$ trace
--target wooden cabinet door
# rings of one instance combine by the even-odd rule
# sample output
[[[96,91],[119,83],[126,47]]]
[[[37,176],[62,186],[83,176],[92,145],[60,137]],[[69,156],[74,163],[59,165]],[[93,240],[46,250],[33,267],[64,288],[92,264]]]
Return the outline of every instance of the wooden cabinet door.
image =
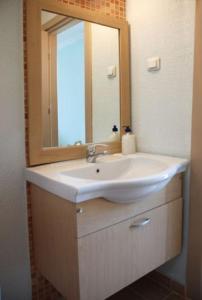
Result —
[[[80,300],[103,300],[159,266],[180,253],[181,245],[182,219],[182,199],[178,199],[167,204],[154,209],[130,219],[94,233],[78,239],[79,268],[80,284]],[[142,223],[146,224],[141,226]]]

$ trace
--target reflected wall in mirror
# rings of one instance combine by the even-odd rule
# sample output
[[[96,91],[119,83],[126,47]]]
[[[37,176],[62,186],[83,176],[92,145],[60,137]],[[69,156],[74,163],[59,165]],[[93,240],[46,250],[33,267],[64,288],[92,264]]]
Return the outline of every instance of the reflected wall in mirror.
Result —
[[[119,66],[119,30],[117,29],[45,11],[41,11],[41,43],[42,47],[41,51],[42,93],[42,117],[43,147],[63,147],[94,142],[105,142],[110,141],[110,137],[113,125],[116,125],[120,130],[120,89]]]

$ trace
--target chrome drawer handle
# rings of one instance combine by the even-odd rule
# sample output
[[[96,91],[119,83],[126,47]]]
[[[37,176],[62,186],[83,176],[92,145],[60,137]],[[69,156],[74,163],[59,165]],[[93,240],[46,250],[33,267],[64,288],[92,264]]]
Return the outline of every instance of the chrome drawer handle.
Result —
[[[150,218],[147,218],[143,219],[139,221],[137,221],[130,225],[130,228],[135,228],[142,227],[150,223],[151,221],[151,219]]]

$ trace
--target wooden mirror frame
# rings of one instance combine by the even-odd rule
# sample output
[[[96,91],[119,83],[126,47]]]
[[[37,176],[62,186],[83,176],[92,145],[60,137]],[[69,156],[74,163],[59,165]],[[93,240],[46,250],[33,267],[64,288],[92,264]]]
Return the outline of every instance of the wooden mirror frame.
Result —
[[[26,21],[27,69],[27,83],[26,81],[28,96],[28,132],[29,166],[67,160],[83,158],[86,154],[86,145],[63,147],[58,147],[42,148],[42,133],[41,84],[41,37],[40,33],[41,29],[41,11],[43,10],[99,24],[118,29],[119,33],[120,59],[120,128],[124,125],[131,125],[130,80],[130,76],[129,41],[129,29],[127,21],[122,20],[96,12],[93,12],[84,8],[64,6],[66,5],[48,0],[26,0]],[[121,152],[121,142],[109,142],[109,149],[111,153]]]

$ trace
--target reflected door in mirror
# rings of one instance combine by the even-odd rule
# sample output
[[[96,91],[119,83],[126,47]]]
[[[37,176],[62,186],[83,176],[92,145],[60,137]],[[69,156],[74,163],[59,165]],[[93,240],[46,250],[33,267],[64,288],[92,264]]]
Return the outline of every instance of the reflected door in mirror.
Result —
[[[116,29],[63,16],[44,11],[42,11],[41,18],[41,43],[42,47],[41,51],[42,67],[42,103],[43,147],[63,147],[83,144],[91,142],[108,142],[113,124],[120,128],[120,100],[119,67],[119,31]]]

